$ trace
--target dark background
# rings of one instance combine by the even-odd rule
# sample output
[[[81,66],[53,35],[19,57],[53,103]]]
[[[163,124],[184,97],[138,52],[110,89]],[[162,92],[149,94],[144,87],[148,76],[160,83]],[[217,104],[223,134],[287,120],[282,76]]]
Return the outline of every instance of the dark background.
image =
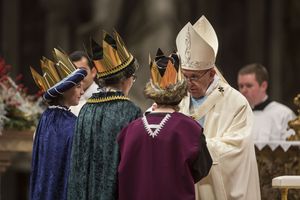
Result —
[[[93,37],[100,43],[102,36],[102,29],[110,32],[115,28],[123,38],[128,48],[134,53],[142,67],[138,73],[138,82],[131,92],[131,96],[141,107],[146,108],[149,104],[142,95],[143,84],[148,80],[148,53],[154,54],[159,46],[167,53],[175,49],[175,39],[179,30],[189,21],[194,24],[201,15],[205,15],[214,27],[219,39],[219,50],[217,58],[217,64],[230,84],[236,88],[236,75],[240,67],[248,63],[259,62],[266,66],[270,73],[270,97],[289,106],[296,112],[296,109],[291,100],[299,93],[300,55],[299,39],[300,27],[300,1],[296,0],[229,0],[225,1],[209,0],[126,0],[96,0],[92,1],[82,0],[73,1],[69,0],[28,0],[24,1],[18,0],[1,0],[0,30],[0,55],[5,58],[7,63],[13,65],[13,74],[22,73],[25,77],[24,81],[32,93],[37,91],[30,74],[29,65],[39,70],[39,60],[43,55],[51,59],[51,52],[54,47],[60,47],[69,52],[79,49],[83,49],[83,42],[88,46],[89,37]]]

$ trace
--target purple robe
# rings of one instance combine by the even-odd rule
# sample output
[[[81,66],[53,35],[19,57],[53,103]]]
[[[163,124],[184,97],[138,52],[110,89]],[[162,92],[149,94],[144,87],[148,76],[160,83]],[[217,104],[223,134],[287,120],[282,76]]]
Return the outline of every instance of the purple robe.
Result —
[[[150,130],[146,128],[147,124],[142,118],[137,119],[124,128],[118,137],[118,141],[120,148],[120,153],[121,159],[118,169],[119,191],[119,200],[195,200],[194,184],[207,175],[212,164],[212,160],[208,151],[204,135],[202,134],[203,130],[197,122],[190,118],[178,112],[169,113],[169,118],[166,117],[167,113],[149,113],[146,117],[148,124],[162,124],[158,127],[155,127]],[[155,132],[158,128],[159,131]]]

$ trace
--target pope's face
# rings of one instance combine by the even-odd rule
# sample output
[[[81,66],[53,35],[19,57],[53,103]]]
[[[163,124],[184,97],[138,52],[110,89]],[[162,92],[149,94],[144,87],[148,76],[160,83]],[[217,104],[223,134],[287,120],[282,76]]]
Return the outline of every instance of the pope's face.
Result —
[[[192,97],[197,99],[202,97],[205,95],[206,91],[211,83],[212,83],[215,73],[215,71],[212,67],[212,69],[204,70],[188,70],[182,69],[182,72],[188,84],[188,92],[190,93]]]

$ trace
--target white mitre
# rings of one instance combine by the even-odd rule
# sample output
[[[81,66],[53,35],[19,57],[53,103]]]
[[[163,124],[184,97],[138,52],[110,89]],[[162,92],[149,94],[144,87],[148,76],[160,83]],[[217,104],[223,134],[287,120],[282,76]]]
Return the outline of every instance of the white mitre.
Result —
[[[218,49],[218,40],[215,32],[213,28],[207,19],[203,16],[192,26],[189,21],[182,29],[177,36],[176,41],[177,49],[181,59],[181,65],[183,69],[192,70],[204,70],[209,69],[215,67],[215,62]]]

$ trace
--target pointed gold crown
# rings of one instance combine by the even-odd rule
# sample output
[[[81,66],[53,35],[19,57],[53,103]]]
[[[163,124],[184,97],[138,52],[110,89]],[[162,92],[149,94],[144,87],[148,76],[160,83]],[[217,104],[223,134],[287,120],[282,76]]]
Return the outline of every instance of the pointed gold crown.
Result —
[[[181,71],[179,68],[179,58],[177,54],[176,53],[172,53],[170,57],[164,56],[164,55],[160,47],[157,51],[156,57],[152,62],[150,54],[149,56],[149,60],[150,70],[152,82],[153,84],[162,89],[165,89],[172,85],[174,85],[182,81],[182,76]]]
[[[72,63],[66,53],[64,53],[54,48],[53,55],[54,58],[56,62],[55,63],[43,56],[41,60],[40,60],[42,72],[42,76],[38,73],[31,67],[30,67],[33,78],[38,87],[45,92],[46,91],[58,83],[65,78],[74,71],[76,70],[76,68]]]
[[[147,98],[153,99],[156,103],[164,105],[178,105],[182,98],[187,95],[187,85],[185,80],[182,74],[179,63],[180,63],[178,55],[175,53],[173,53],[169,56],[165,56],[161,50],[162,49],[158,49],[155,59],[152,61],[150,55],[149,58],[150,72],[151,80],[147,83],[145,88],[144,93]]]
[[[92,39],[91,38],[92,56],[93,60],[96,68],[98,72],[98,77],[100,78],[104,78],[113,75],[126,68],[134,59],[132,55],[127,49],[122,39],[119,34],[115,31],[113,31],[113,37],[104,31],[103,32],[103,36],[102,47]]]

